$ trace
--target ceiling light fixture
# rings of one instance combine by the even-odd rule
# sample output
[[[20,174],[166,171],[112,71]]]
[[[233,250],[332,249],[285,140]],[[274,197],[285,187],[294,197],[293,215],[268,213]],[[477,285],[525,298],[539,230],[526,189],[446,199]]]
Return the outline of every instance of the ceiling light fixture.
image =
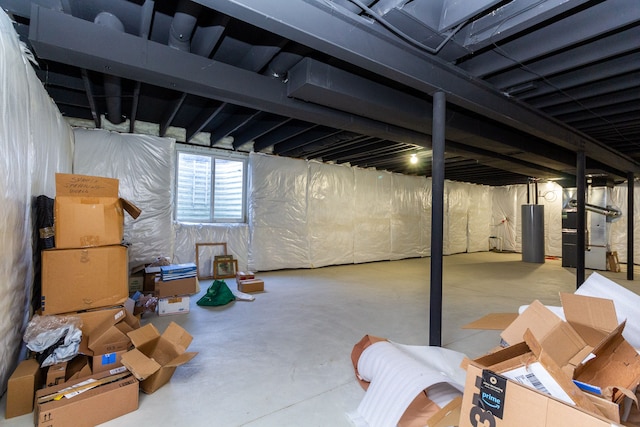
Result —
[[[410,163],[413,164],[417,164],[418,162],[417,154],[416,153],[412,153],[410,157]]]

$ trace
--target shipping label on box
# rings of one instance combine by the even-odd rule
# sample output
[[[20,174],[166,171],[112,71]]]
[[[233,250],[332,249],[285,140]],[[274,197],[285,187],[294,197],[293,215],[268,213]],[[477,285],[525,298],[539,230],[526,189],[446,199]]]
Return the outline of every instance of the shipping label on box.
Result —
[[[189,313],[190,309],[190,296],[173,296],[175,297],[159,298],[158,301],[158,316],[164,316],[178,314],[184,314]]]
[[[72,249],[54,249],[42,251],[42,285],[41,308],[43,314],[57,314],[116,305],[124,303],[128,296],[127,248],[119,245],[90,248]]]

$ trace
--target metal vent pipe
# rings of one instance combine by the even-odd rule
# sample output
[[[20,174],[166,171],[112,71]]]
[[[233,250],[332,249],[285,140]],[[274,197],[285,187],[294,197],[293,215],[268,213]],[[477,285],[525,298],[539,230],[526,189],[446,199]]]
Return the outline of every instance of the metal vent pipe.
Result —
[[[112,76],[114,75],[104,74],[103,83],[104,87],[105,99],[107,110],[107,117],[110,122],[114,124],[119,124],[123,122],[123,119],[121,111],[121,98],[122,94],[121,81],[120,77]],[[124,26],[120,20],[114,15],[108,12],[101,12],[94,18],[94,23],[101,25],[120,32],[124,32]]]

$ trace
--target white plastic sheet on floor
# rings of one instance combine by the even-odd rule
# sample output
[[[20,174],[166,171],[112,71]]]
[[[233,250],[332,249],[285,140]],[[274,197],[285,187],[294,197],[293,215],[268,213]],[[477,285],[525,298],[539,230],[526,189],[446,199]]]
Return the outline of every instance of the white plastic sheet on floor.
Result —
[[[175,140],[171,138],[164,138],[146,135],[124,134],[102,130],[74,129],[76,144],[73,165],[74,173],[115,178],[119,179],[119,192],[121,197],[134,203],[142,212],[140,216],[134,220],[126,214],[124,240],[131,244],[129,251],[129,264],[133,266],[151,262],[160,256],[173,257],[174,232],[172,226],[172,216],[173,204],[172,191],[174,180]]]
[[[28,54],[21,44],[9,18],[4,11],[0,10],[0,151],[2,155],[0,162],[0,232],[0,396],[4,391],[7,379],[18,362],[24,330],[29,318],[33,283],[32,246],[32,204],[37,196],[44,195],[53,198],[55,194],[54,172],[70,172],[73,146],[73,137],[71,130],[62,117],[37,78],[28,59]]]

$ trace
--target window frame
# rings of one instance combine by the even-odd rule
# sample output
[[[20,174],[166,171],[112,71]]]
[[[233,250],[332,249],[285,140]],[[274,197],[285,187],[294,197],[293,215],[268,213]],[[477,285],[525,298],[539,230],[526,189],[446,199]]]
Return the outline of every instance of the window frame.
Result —
[[[176,221],[180,223],[203,224],[230,224],[247,223],[247,210],[248,166],[248,162],[249,158],[248,153],[241,153],[233,151],[206,147],[199,147],[176,143],[176,148],[174,173],[173,214]],[[210,157],[212,161],[211,178],[210,188],[211,200],[209,215],[209,221],[203,221],[195,222],[178,218],[178,183],[180,171],[180,163],[179,159],[181,153],[198,155]],[[241,218],[231,219],[216,220],[214,216],[215,194],[215,159],[239,161],[243,162],[242,191],[242,214]]]

